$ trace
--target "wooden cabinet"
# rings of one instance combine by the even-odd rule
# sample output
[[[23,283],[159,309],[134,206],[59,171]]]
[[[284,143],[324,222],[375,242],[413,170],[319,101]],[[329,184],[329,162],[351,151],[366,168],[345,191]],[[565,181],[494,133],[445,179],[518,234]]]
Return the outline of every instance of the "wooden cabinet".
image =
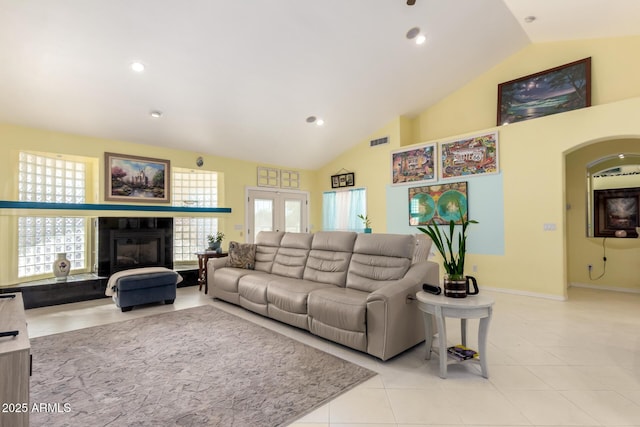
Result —
[[[0,337],[0,426],[29,427],[29,395],[30,357],[30,345],[28,336],[22,296],[20,293],[3,295],[16,295],[12,298],[0,298],[0,332],[19,331],[17,336]]]

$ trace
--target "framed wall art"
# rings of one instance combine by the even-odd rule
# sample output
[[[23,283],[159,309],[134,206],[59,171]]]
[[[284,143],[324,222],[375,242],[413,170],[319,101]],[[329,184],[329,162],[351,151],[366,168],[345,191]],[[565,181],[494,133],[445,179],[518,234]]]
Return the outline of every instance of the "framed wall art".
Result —
[[[431,182],[437,179],[436,169],[437,165],[436,156],[436,144],[426,144],[414,148],[392,151],[391,156],[392,185],[406,184],[413,183],[413,184]]]
[[[449,224],[450,220],[454,220],[455,224],[460,224],[468,218],[468,206],[467,181],[460,182],[409,188],[408,194],[409,198],[409,225],[413,226],[417,226],[429,224],[432,220],[437,224]],[[461,209],[463,218],[459,218]]]
[[[355,174],[352,172],[346,172],[348,173],[337,174],[331,176],[331,187],[333,188],[350,187],[355,186]]]
[[[587,107],[591,105],[591,57],[506,82],[498,85],[498,99],[497,122],[498,126]]]
[[[170,203],[170,161],[166,160],[112,153],[105,153],[105,200],[110,201],[141,202]]]
[[[594,237],[626,237],[635,238],[639,236],[635,228],[640,227],[640,187],[626,188],[599,190],[594,190]]]
[[[441,143],[440,148],[441,155],[440,176],[442,179],[457,178],[464,176],[497,173],[499,169],[498,146],[498,132],[469,137],[463,139]]]

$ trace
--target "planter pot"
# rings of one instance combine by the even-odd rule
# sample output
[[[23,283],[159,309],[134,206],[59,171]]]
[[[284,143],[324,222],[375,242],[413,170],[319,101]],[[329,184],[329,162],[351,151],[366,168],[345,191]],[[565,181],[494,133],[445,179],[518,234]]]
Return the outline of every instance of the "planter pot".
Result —
[[[372,233],[372,229],[370,228],[364,228],[364,233],[370,234]]]
[[[457,298],[465,298],[467,295],[467,282],[465,276],[461,275],[448,275],[448,274],[444,276],[444,294],[446,297]]]
[[[218,251],[221,247],[221,242],[212,242],[214,243],[209,243],[209,245],[208,249],[212,251]]]

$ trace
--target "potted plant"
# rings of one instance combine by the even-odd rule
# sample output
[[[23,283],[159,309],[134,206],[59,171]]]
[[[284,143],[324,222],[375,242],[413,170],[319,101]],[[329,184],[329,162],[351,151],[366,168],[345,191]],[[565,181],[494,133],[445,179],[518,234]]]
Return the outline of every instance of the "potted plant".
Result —
[[[462,208],[458,203],[458,208],[459,216],[462,220],[462,227],[454,236],[455,228],[455,222],[452,218],[449,222],[447,234],[447,227],[442,233],[434,220],[424,228],[418,227],[420,231],[427,234],[431,239],[443,258],[443,267],[446,273],[444,279],[445,296],[454,297],[466,297],[467,289],[466,279],[464,275],[464,269],[466,250],[467,229],[470,224],[477,224],[478,222],[474,220],[464,219]],[[457,241],[457,252],[454,248],[454,241]]]
[[[371,223],[370,219],[366,216],[362,214],[357,215],[357,217],[363,221],[364,229],[364,233],[372,233],[371,224]]]
[[[210,251],[211,250],[215,250],[219,252],[221,249],[221,243],[225,236],[223,232],[219,231],[218,231],[214,234],[209,234],[207,237],[208,242]]]

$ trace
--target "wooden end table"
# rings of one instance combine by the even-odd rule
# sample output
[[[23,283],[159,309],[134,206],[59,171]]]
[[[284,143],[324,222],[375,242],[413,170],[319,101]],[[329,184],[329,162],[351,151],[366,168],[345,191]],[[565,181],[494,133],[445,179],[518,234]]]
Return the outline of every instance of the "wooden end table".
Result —
[[[435,318],[438,332],[440,378],[447,378],[447,342],[445,317],[461,319],[461,331],[462,345],[466,346],[466,319],[480,319],[478,332],[479,360],[483,377],[488,379],[487,356],[487,336],[494,303],[494,299],[485,295],[477,295],[464,298],[453,298],[442,295],[435,295],[421,291],[416,294],[419,309],[423,312],[424,317],[426,340],[426,359],[430,359],[431,355],[434,336],[431,335],[432,327],[432,314]]]
[[[213,258],[220,258],[228,256],[228,253],[219,253],[215,251],[202,251],[194,253],[198,258],[198,279],[199,291],[202,290],[203,284],[205,289],[205,294],[208,294],[207,269],[207,263],[208,259]]]

